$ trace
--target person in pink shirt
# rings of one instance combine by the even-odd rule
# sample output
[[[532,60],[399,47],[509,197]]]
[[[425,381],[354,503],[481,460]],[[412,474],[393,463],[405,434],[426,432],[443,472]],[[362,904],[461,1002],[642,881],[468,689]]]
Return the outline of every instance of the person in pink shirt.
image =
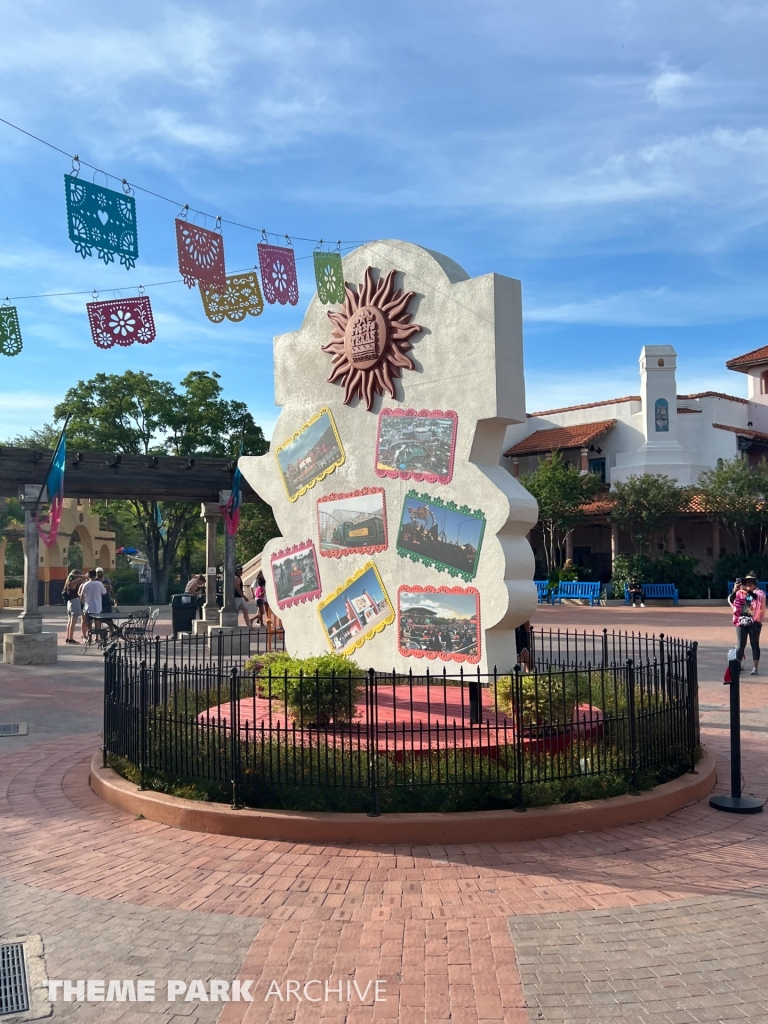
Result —
[[[766,594],[758,588],[758,580],[754,573],[750,573],[743,579],[743,585],[736,594],[733,600],[733,621],[736,628],[737,642],[736,660],[740,660],[744,658],[748,638],[752,650],[753,664],[752,675],[756,675],[760,656],[759,640],[766,604]]]

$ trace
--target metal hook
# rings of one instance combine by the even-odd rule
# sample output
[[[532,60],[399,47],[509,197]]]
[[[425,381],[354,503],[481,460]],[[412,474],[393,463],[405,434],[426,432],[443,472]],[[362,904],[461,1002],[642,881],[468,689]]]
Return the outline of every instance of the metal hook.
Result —
[[[215,230],[219,232],[221,232],[222,228],[222,219],[220,215],[217,215],[216,220]]]
[[[140,297],[143,297],[145,294],[145,289],[142,283],[138,287],[138,292]]]
[[[94,169],[92,178],[94,186],[96,184],[95,179],[97,174],[100,173],[105,177],[105,188],[109,188],[109,182],[107,174],[99,169]]]
[[[337,240],[336,246],[336,250],[340,255],[341,249],[341,240]]]
[[[287,234],[284,235],[286,242],[289,247],[292,247],[292,242],[290,238]]]
[[[126,179],[122,179],[121,183],[123,188],[124,193],[129,196],[134,196],[134,190]]]
[[[321,238],[318,242],[316,246],[314,251],[322,251],[322,247],[325,241]]]
[[[92,292],[92,297],[94,301],[99,299],[99,293],[95,288]]]
[[[77,178],[79,175],[81,167],[78,155],[74,155],[72,158],[71,176]]]
[[[177,219],[181,219],[186,220],[188,215],[189,209],[189,205],[185,204],[181,209],[177,215]]]
[[[263,228],[261,229],[262,233],[262,243],[267,244],[269,244],[269,240],[267,234],[266,229]]]

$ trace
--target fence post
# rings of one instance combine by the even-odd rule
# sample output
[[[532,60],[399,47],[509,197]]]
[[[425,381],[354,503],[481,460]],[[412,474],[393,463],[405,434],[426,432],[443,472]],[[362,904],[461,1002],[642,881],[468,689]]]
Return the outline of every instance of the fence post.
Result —
[[[635,795],[639,794],[637,772],[637,739],[635,693],[635,671],[633,659],[627,659],[626,664],[627,686],[627,711],[629,726],[630,752],[631,786],[631,793]]]
[[[607,628],[603,628],[602,643],[602,663],[604,668],[607,668],[609,663],[608,653],[608,649]]]
[[[524,746],[523,727],[523,706],[521,669],[520,664],[515,664],[512,678],[514,682],[513,701],[515,754],[516,772],[516,805],[514,809],[521,812],[526,810],[523,801]]]
[[[105,668],[104,679],[103,712],[102,753],[102,767],[107,768],[107,729],[108,707],[108,684],[111,691],[113,688],[114,670],[110,671],[110,666],[114,666],[115,653],[113,649],[105,658],[104,663]]]
[[[142,660],[140,671],[139,716],[139,729],[140,783],[139,790],[146,790],[145,780],[147,753],[147,692],[148,684],[146,662]]]
[[[695,763],[695,752],[700,743],[700,728],[697,663],[697,649],[698,645],[695,641],[688,647],[687,656],[687,678],[688,700],[690,757],[691,766],[690,773],[697,774]]]
[[[230,749],[231,761],[232,809],[241,809],[242,805],[240,799],[240,740],[239,717],[239,683],[237,666],[233,666],[230,675]]]
[[[367,720],[368,764],[368,779],[370,791],[371,807],[368,816],[375,817],[380,816],[378,804],[378,765],[377,760],[378,756],[377,743],[378,743],[376,713],[376,682],[374,669],[370,667],[366,679],[366,708]]]

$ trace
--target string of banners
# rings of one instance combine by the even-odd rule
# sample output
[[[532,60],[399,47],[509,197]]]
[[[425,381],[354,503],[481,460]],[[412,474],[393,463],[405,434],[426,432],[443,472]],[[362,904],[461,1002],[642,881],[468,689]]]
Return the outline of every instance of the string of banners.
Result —
[[[241,322],[248,316],[261,316],[266,304],[298,305],[299,295],[295,253],[290,237],[285,234],[285,244],[272,244],[265,229],[257,245],[258,265],[249,271],[227,275],[220,216],[212,230],[189,220],[190,207],[186,204],[175,218],[175,226],[179,271],[188,288],[198,287],[205,315],[212,323]],[[135,267],[139,257],[136,206],[133,188],[123,179],[122,192],[79,177],[80,163],[75,156],[71,173],[64,174],[68,236],[82,259],[96,256],[107,265],[118,261],[128,270]],[[138,296],[99,301],[97,291],[86,307],[93,343],[101,349],[151,343],[157,337],[150,299],[139,286]],[[345,295],[340,241],[334,250],[324,250],[322,239],[313,253],[315,279],[319,301],[324,304],[344,303]],[[17,356],[23,347],[17,308],[6,301],[0,307],[0,355]]]

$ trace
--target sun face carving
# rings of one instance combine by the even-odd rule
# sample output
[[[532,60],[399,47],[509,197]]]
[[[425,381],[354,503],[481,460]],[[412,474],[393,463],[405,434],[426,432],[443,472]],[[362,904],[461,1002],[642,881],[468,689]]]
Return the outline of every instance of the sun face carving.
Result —
[[[346,283],[346,298],[341,310],[327,312],[334,325],[331,341],[321,348],[332,355],[333,370],[327,382],[342,382],[345,387],[344,404],[349,404],[355,396],[365,401],[367,410],[371,411],[375,395],[387,391],[392,398],[396,397],[394,380],[400,377],[403,369],[414,369],[414,363],[405,353],[413,347],[408,338],[422,330],[421,326],[410,323],[412,315],[406,312],[415,292],[394,291],[395,269],[374,283],[373,268],[367,267],[359,292]]]

